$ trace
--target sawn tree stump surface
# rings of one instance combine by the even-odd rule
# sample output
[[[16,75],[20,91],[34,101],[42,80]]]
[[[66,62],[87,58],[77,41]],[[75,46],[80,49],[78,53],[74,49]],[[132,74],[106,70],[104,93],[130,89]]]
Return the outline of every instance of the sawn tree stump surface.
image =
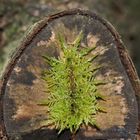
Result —
[[[82,41],[83,45],[91,47],[97,45],[96,49],[91,53],[95,54],[98,53],[99,55],[94,62],[93,65],[100,65],[102,66],[96,75],[97,79],[105,82],[105,84],[98,87],[101,94],[105,96],[105,101],[100,101],[100,104],[105,108],[107,113],[98,113],[96,117],[100,130],[90,126],[86,128],[81,126],[80,130],[76,133],[76,140],[108,139],[118,139],[122,138],[127,139],[136,139],[138,123],[138,108],[137,101],[139,101],[139,89],[138,78],[132,63],[126,51],[118,34],[111,24],[94,13],[90,13],[89,11],[75,10],[69,10],[71,11],[66,11],[47,17],[33,25],[26,34],[16,52],[12,57],[3,75],[1,82],[1,91],[0,96],[1,108],[0,113],[1,121],[0,119],[3,138],[18,140],[68,140],[72,137],[68,129],[58,136],[57,131],[51,127],[47,127],[42,128],[42,124],[43,120],[47,119],[47,112],[46,114],[47,107],[43,107],[38,105],[39,102],[46,97],[45,91],[45,81],[41,77],[42,70],[48,69],[48,66],[45,62],[42,56],[47,54],[47,55],[56,57],[60,55],[57,49],[57,45],[54,43],[57,35],[59,33],[63,34],[66,38],[68,42],[72,42],[79,32],[83,30],[84,37]]]

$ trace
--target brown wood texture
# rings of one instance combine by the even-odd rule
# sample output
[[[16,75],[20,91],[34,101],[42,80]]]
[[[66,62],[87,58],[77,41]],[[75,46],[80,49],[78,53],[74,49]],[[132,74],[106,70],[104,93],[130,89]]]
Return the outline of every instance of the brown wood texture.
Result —
[[[56,37],[58,33],[64,34],[69,43],[73,41],[80,31],[83,31],[84,35],[81,45],[91,47],[96,44],[97,48],[89,55],[98,54],[100,55],[92,65],[101,65],[102,67],[96,75],[97,79],[104,81],[107,84],[99,86],[98,90],[105,96],[106,100],[99,103],[107,110],[107,113],[100,113],[96,116],[97,122],[101,129],[97,130],[93,127],[85,128],[81,126],[75,137],[76,140],[109,139],[136,139],[138,125],[139,107],[140,91],[139,80],[132,62],[118,34],[111,24],[96,14],[91,12],[77,9],[78,10],[72,10],[66,11],[47,17],[33,25],[31,29],[26,34],[18,49],[11,59],[5,71],[1,80],[0,105],[0,127],[1,139],[26,140],[58,140],[71,139],[71,135],[69,131],[65,131],[60,135],[58,137],[57,131],[52,127],[43,127],[43,121],[47,118],[46,107],[41,107],[37,105],[40,101],[46,97],[45,91],[45,83],[41,78],[41,72],[49,67],[41,56],[45,54],[57,57],[60,53],[57,48]]]

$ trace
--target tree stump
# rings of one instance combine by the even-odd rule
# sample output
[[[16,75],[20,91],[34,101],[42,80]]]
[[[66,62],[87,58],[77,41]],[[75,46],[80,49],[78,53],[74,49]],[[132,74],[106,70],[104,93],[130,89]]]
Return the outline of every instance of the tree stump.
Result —
[[[46,17],[42,20],[34,24],[26,34],[14,55],[12,55],[11,59],[5,71],[1,80],[0,101],[0,134],[2,140],[47,140],[58,140],[71,139],[71,134],[67,129],[59,135],[55,129],[51,127],[43,127],[43,121],[47,118],[46,107],[39,106],[38,104],[42,99],[46,98],[45,89],[45,82],[41,77],[42,71],[49,68],[42,56],[46,54],[50,56],[59,57],[59,52],[55,43],[56,37],[58,33],[63,33],[68,43],[72,42],[77,35],[82,31],[84,35],[82,42],[82,45],[90,47],[96,45],[96,49],[90,54],[92,55],[98,53],[99,55],[94,62],[93,65],[100,65],[102,66],[96,75],[97,79],[105,82],[105,84],[97,87],[101,94],[105,96],[105,101],[100,101],[100,104],[106,109],[106,113],[98,113],[96,116],[97,123],[100,127],[100,131],[90,125],[86,128],[82,126],[76,134],[75,137],[76,140],[109,139],[136,139],[138,133],[139,109],[140,86],[138,77],[132,62],[118,34],[111,24],[96,14],[91,12],[77,9],[78,10],[70,10]]]

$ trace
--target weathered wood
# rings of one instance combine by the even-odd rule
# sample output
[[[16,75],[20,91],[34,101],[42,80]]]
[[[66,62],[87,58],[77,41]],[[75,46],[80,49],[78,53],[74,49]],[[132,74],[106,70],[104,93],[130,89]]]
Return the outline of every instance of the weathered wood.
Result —
[[[84,34],[84,38],[82,41],[82,45],[91,47],[95,44],[97,46],[96,50],[91,53],[96,53],[100,54],[93,65],[102,65],[102,67],[95,77],[100,80],[105,81],[106,84],[99,87],[99,91],[106,97],[106,101],[101,101],[100,104],[105,107],[108,113],[99,113],[97,116],[97,122],[101,129],[99,130],[89,126],[88,128],[81,127],[76,136],[76,140],[87,139],[87,140],[94,139],[118,139],[122,138],[127,139],[136,139],[138,123],[138,108],[135,95],[139,98],[139,84],[137,74],[133,65],[121,41],[120,37],[114,28],[108,22],[97,15],[88,11],[76,10],[72,10],[66,11],[45,18],[34,25],[26,35],[23,40],[16,53],[14,54],[9,63],[1,81],[1,96],[0,101],[1,105],[0,107],[1,121],[0,119],[2,130],[7,138],[11,139],[28,140],[28,139],[33,140],[60,139],[71,138],[69,131],[65,131],[59,137],[56,130],[50,127],[46,127],[42,128],[42,121],[47,118],[46,108],[37,105],[42,99],[46,97],[44,85],[44,82],[41,78],[41,74],[43,70],[48,68],[42,57],[42,55],[46,54],[57,57],[59,54],[56,43],[56,37],[58,33],[63,33],[68,41],[70,43],[81,30]]]

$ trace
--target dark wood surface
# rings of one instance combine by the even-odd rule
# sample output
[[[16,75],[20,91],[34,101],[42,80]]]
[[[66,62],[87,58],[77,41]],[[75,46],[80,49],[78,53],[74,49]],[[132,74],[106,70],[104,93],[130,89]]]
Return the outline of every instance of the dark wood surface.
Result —
[[[100,126],[100,130],[96,130],[95,128],[89,126],[88,128],[81,127],[76,136],[76,140],[111,139],[118,139],[122,138],[127,139],[136,139],[138,124],[138,105],[140,94],[140,89],[138,77],[132,62],[131,61],[118,34],[111,24],[94,13],[90,13],[89,11],[77,10],[70,10],[47,17],[32,26],[32,27],[26,34],[18,49],[11,59],[4,73],[1,82],[0,105],[0,112],[1,134],[4,140],[4,135],[7,139],[20,140],[57,140],[70,139],[71,136],[68,130],[58,136],[57,131],[51,127],[42,128],[44,119],[47,119],[46,107],[41,107],[37,105],[40,101],[46,97],[44,83],[44,82],[41,78],[42,71],[48,68],[47,64],[43,61],[42,55],[46,54],[57,57],[59,54],[56,43],[56,37],[58,33],[64,34],[68,42],[72,42],[79,32],[83,30],[84,36],[81,44],[90,47],[96,44],[97,48],[91,54],[91,56],[98,53],[100,55],[92,65],[101,65],[102,67],[96,75],[97,79],[103,81],[107,84],[99,86],[99,91],[105,96],[106,100],[99,103],[106,109],[107,113],[100,113],[96,116],[98,125]]]

